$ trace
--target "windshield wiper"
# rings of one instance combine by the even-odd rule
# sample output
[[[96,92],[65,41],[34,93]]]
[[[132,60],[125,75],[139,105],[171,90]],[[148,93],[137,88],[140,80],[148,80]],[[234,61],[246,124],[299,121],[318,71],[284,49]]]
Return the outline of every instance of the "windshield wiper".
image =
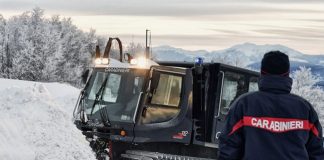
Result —
[[[91,109],[91,111],[90,115],[92,115],[95,107],[98,102],[102,102],[103,92],[104,94],[103,90],[105,87],[107,83],[108,77],[109,76],[107,76],[96,94],[95,100]],[[99,104],[99,106],[100,116],[102,121],[105,126],[110,126],[110,122],[107,111],[101,107],[101,104]]]
[[[109,77],[105,78],[104,82],[102,83],[97,93],[96,93],[94,102],[91,109],[90,115],[92,115],[95,107],[96,105],[99,101],[99,99],[103,99],[101,98],[102,96],[103,91],[102,93],[102,91],[104,87],[106,84],[107,78]]]

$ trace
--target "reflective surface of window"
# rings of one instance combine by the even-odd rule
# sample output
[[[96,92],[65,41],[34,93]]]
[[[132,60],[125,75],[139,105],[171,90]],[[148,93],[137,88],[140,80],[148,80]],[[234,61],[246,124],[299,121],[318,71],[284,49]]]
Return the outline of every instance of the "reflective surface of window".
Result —
[[[159,78],[158,84],[156,89],[153,91],[151,100],[147,106],[145,116],[142,120],[142,123],[150,124],[151,123],[159,123],[168,121],[172,119],[178,115],[180,111],[180,104],[182,85],[182,78],[181,76],[173,75],[165,73],[161,73],[159,76],[154,78]]]
[[[250,77],[249,86],[249,92],[258,91],[259,90],[258,83],[258,78],[256,77],[252,77],[251,79]]]
[[[161,74],[157,89],[156,89],[155,93],[153,93],[151,104],[163,105],[172,106],[178,106],[180,101],[181,85],[182,81],[182,77],[178,76],[163,74]]]
[[[235,98],[236,98],[242,94],[245,93],[245,81],[244,76],[239,74],[230,72],[226,72],[224,78],[222,91],[221,106],[221,113],[227,115],[230,108],[230,106],[233,102]]]

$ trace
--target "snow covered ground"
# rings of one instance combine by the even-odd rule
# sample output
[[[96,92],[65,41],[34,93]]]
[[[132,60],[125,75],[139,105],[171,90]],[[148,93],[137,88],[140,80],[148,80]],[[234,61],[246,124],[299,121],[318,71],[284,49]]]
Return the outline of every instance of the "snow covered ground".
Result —
[[[78,96],[79,90],[68,85],[56,83],[40,83],[16,80],[0,79],[0,159],[3,160],[86,160],[95,159],[95,156],[81,132],[76,128],[72,121],[72,112]]]

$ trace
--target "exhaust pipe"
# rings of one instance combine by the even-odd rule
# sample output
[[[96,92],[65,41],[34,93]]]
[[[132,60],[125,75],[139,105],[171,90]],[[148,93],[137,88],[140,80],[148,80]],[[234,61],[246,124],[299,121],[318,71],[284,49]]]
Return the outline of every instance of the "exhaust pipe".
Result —
[[[122,62],[123,62],[123,57],[122,44],[119,38],[115,37],[117,38],[112,38],[110,37],[107,43],[104,53],[103,58],[109,58],[112,44],[112,41],[115,40],[118,42],[120,55],[119,61]]]

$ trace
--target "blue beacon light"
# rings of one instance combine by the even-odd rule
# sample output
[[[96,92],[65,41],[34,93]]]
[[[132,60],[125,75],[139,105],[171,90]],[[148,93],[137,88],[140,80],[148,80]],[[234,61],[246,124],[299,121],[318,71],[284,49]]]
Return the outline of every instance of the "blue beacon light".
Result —
[[[195,64],[198,65],[202,65],[203,63],[203,58],[199,57],[198,56],[195,60]]]

